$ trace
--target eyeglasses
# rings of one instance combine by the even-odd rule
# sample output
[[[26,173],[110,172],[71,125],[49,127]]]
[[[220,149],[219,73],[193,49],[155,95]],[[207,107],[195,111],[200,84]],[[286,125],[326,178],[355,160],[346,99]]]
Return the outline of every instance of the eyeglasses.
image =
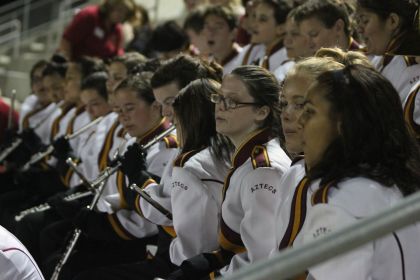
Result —
[[[261,105],[260,103],[254,102],[238,102],[228,97],[229,98],[225,98],[223,95],[219,94],[211,94],[210,97],[211,102],[216,104],[220,104],[222,101],[225,108],[225,110],[235,109],[246,106],[253,105]]]

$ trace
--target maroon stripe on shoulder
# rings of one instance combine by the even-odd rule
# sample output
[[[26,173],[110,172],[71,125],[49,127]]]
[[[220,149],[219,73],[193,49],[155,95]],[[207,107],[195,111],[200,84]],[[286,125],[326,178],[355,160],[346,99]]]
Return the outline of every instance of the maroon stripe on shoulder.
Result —
[[[284,249],[292,245],[297,235],[300,231],[304,223],[306,217],[307,205],[307,194],[310,183],[306,176],[299,183],[295,190],[292,202],[289,223],[285,233],[279,245],[279,250]],[[292,236],[294,227],[297,219],[299,219],[298,229],[294,236]],[[296,211],[296,205],[300,201],[301,203],[300,214],[298,218]],[[299,192],[301,194],[299,197]]]
[[[231,243],[236,245],[239,246],[245,247],[241,238],[240,234],[231,229],[224,221],[222,217],[221,219],[221,232],[226,239]]]
[[[193,150],[182,154],[177,157],[174,162],[174,166],[179,167],[183,167],[188,160],[198,153],[204,149],[196,149],[198,150]]]

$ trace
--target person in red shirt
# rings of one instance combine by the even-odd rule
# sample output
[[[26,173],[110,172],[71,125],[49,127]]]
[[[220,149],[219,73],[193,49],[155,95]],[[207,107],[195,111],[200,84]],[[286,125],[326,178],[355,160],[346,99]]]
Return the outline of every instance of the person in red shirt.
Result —
[[[4,144],[5,141],[7,137],[5,137],[9,132],[9,134],[13,131],[17,129],[18,125],[18,121],[19,117],[17,112],[13,110],[12,117],[12,126],[9,131],[8,126],[9,112],[11,108],[0,96],[0,145]]]
[[[105,0],[102,4],[94,6],[87,6],[78,13],[64,31],[59,47],[58,51],[71,60],[77,59],[82,56],[89,56],[98,57],[104,59],[123,54],[123,37],[121,23],[133,17],[136,5],[133,0]]]

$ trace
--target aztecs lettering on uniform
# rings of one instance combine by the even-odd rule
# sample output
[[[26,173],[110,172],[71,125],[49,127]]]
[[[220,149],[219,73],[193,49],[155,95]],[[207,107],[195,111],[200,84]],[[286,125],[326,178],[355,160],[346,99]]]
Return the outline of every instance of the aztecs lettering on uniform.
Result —
[[[332,230],[330,228],[323,226],[322,226],[318,228],[312,233],[313,238],[317,238],[331,232]]]
[[[277,191],[275,187],[271,185],[264,183],[258,183],[260,184],[256,184],[252,187],[251,188],[251,193],[253,193],[258,190],[266,190],[272,192],[272,194],[275,194]]]
[[[418,75],[413,77],[409,80],[409,84],[411,85],[415,85],[414,84],[420,81],[420,75]]]
[[[183,183],[178,181],[174,181],[173,183],[172,181],[172,188],[176,188],[177,187],[184,190],[188,190],[188,186]]]

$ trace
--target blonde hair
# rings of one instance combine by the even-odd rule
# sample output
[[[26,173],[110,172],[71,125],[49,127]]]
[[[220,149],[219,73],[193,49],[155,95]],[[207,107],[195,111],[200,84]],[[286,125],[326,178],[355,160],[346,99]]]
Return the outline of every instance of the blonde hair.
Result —
[[[349,65],[363,65],[373,69],[373,67],[366,56],[360,52],[350,51],[344,51],[339,48],[321,48],[316,52],[314,57],[310,57],[302,60],[296,63],[292,69],[288,72],[284,81],[286,83],[290,79],[303,76],[314,81],[321,74],[327,71],[340,70]]]

